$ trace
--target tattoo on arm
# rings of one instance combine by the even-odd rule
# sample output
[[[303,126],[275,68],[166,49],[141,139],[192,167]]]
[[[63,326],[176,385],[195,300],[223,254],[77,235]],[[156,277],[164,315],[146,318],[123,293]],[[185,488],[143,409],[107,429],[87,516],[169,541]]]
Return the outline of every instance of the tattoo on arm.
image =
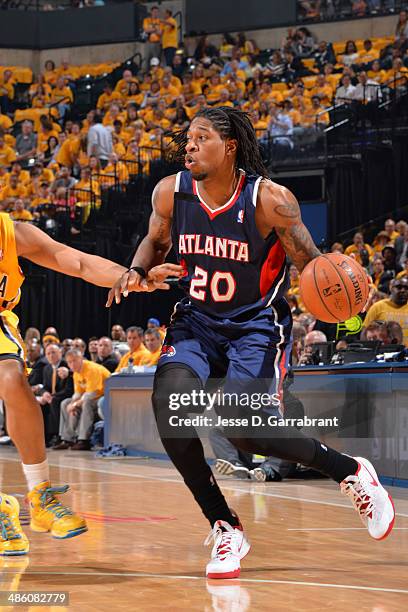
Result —
[[[321,254],[315,245],[308,230],[302,222],[286,226],[275,226],[275,230],[281,242],[283,247],[290,258],[297,268],[301,272],[307,264],[310,261]]]

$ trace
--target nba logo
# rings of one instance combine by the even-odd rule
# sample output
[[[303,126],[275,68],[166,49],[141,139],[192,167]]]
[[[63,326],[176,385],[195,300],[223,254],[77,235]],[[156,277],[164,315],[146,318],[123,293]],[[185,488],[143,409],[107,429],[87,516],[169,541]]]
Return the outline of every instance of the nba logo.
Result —
[[[239,223],[243,223],[244,219],[244,210],[242,209],[238,211],[237,222]]]

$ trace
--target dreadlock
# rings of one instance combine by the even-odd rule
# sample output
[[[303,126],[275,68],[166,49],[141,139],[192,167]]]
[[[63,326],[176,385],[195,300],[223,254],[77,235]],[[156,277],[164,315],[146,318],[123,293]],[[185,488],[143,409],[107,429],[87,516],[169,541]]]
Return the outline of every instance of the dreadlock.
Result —
[[[236,168],[241,168],[249,174],[255,174],[268,177],[268,173],[261,156],[260,148],[257,140],[255,131],[247,113],[234,108],[222,106],[215,108],[205,108],[199,111],[194,118],[202,117],[209,120],[212,124],[214,129],[219,133],[222,139],[235,139],[237,143]],[[180,162],[184,161],[185,149],[187,142],[187,133],[189,128],[187,127],[173,134],[169,156],[170,160],[176,162]]]

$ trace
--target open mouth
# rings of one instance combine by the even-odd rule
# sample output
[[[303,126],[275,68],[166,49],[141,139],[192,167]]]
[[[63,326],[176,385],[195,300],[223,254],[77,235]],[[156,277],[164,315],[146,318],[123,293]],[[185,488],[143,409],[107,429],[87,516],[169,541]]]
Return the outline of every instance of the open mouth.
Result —
[[[193,157],[189,154],[188,153],[185,157],[185,167],[188,169],[190,169],[196,162]]]

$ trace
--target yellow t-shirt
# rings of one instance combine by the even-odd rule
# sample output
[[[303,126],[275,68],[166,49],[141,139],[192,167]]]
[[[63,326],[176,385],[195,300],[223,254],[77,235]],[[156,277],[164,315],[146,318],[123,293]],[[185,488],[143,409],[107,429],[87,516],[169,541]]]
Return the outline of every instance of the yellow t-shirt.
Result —
[[[403,332],[403,341],[405,346],[408,346],[408,303],[403,306],[397,306],[392,300],[388,299],[381,300],[371,306],[368,311],[364,321],[363,326],[366,327],[372,322],[377,320],[380,321],[395,321],[400,324]]]
[[[148,17],[143,20],[143,27],[144,31],[146,31],[154,26],[156,31],[148,34],[149,42],[154,43],[160,42],[161,38],[161,24],[160,19],[155,19]]]
[[[20,288],[24,280],[24,276],[19,266],[17,254],[14,226],[13,221],[7,213],[0,213],[0,311],[5,310],[11,311],[19,301],[21,292]],[[6,308],[2,305],[7,302]]]
[[[0,192],[0,201],[4,200],[8,198],[23,198],[27,197],[27,192],[26,187],[19,183],[15,189],[11,185],[7,184]]]
[[[361,266],[362,263],[360,255],[359,250],[356,245],[352,244],[345,249],[344,255],[350,256],[353,252],[355,254],[356,260]],[[364,247],[367,251],[369,255],[369,259],[370,257],[370,260],[374,253],[372,248],[369,244],[365,243]]]
[[[174,47],[172,48],[178,48],[178,32],[177,23],[175,19],[170,17],[165,20],[167,24],[163,25],[162,23],[163,30],[162,37],[162,45],[163,49]]]
[[[5,115],[0,112],[0,128],[3,130],[7,130],[11,128],[13,124],[12,120],[6,115]]]
[[[111,373],[104,366],[88,360],[84,360],[83,365],[80,372],[74,372],[73,376],[74,388],[74,392],[78,394],[89,393],[96,393],[96,399],[102,396],[104,392],[104,383],[106,379],[110,377]]]
[[[4,146],[0,148],[0,165],[8,167],[9,166],[16,160],[16,154],[14,150],[12,148],[5,144]]]
[[[156,350],[158,351],[152,352],[148,351],[148,355],[146,357],[142,358],[140,365],[147,366],[149,367],[157,365],[159,359],[161,354],[162,347],[161,346]]]
[[[21,211],[11,211],[10,216],[13,220],[18,221],[31,221],[33,220],[33,216],[28,210],[24,209]]]
[[[130,351],[123,355],[115,371],[116,372],[120,372],[124,368],[128,366],[129,357],[133,358],[133,365],[137,366],[144,365],[142,362],[143,360],[150,359],[151,354],[142,343],[139,348],[135,351],[131,353]]]

